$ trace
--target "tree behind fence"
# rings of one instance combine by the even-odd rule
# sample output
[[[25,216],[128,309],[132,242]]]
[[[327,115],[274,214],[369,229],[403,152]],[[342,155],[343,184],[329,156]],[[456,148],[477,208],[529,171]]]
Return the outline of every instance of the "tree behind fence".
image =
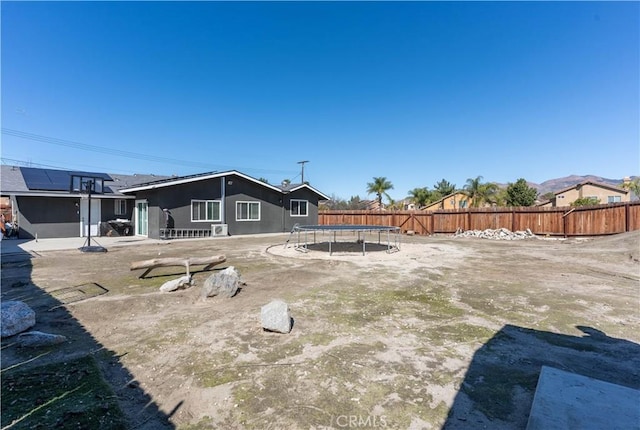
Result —
[[[514,231],[530,229],[533,233],[539,235],[570,236],[615,234],[640,229],[640,201],[574,208],[566,207],[543,208],[533,207],[499,208],[477,208],[446,210],[432,212],[414,211],[319,211],[319,225],[379,225],[400,227],[403,233],[411,231],[421,235],[444,233],[454,233],[457,229],[470,230],[480,230],[505,228]]]

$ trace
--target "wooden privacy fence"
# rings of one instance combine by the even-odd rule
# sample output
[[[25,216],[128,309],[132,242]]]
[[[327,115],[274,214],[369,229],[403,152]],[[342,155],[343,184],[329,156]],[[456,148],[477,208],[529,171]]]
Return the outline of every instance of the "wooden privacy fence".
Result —
[[[640,201],[573,208],[567,207],[542,208],[532,207],[498,208],[500,207],[445,210],[431,212],[417,211],[319,211],[319,225],[368,225],[399,226],[402,232],[412,231],[420,235],[440,233],[453,233],[460,228],[464,230],[480,230],[505,228],[514,231],[530,229],[535,235],[583,236],[615,234],[640,229]]]

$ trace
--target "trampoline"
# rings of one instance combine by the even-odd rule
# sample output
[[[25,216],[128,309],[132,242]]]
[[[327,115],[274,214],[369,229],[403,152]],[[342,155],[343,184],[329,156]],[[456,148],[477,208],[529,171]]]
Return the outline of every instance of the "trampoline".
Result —
[[[338,233],[341,239],[346,238],[347,240],[356,239],[355,244],[362,244],[362,255],[366,255],[367,234],[373,234],[377,233],[377,246],[382,246],[383,237],[386,237],[386,253],[396,252],[400,250],[400,237],[401,231],[400,227],[392,226],[364,225],[303,225],[301,226],[296,224],[293,228],[290,236],[285,245],[285,249],[295,234],[296,238],[295,250],[303,252],[309,252],[310,239],[314,245],[318,243],[318,234],[320,234],[322,243],[328,235],[328,242],[329,256],[333,253],[335,246],[338,242]]]

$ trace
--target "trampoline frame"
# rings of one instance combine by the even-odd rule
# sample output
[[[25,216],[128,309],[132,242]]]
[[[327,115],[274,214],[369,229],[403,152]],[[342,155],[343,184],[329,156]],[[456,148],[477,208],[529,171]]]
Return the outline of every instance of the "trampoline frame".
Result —
[[[330,257],[333,252],[332,247],[332,243],[337,243],[337,232],[344,232],[357,233],[357,243],[362,242],[362,255],[366,255],[366,234],[378,232],[378,245],[380,245],[382,240],[382,233],[386,232],[387,244],[387,253],[396,252],[400,250],[400,245],[401,231],[400,227],[394,226],[364,225],[295,225],[291,231],[291,235],[297,234],[295,250],[303,252],[309,252],[309,234],[313,232],[313,244],[317,243],[317,232],[333,234],[328,240]],[[301,234],[304,238],[304,242],[301,241]],[[289,240],[285,244],[285,248],[287,247]]]

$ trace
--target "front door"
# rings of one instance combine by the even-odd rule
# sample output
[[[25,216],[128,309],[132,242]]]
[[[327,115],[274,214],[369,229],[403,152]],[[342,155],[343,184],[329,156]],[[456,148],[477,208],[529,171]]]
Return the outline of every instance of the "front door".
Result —
[[[136,235],[141,236],[148,236],[148,204],[146,200],[137,200],[135,208],[135,229]]]
[[[83,196],[80,200],[80,237],[86,237],[89,233],[89,224],[91,224],[91,236],[99,236],[99,228],[101,216],[101,201],[98,199],[91,199],[91,215],[89,220],[89,199]]]

